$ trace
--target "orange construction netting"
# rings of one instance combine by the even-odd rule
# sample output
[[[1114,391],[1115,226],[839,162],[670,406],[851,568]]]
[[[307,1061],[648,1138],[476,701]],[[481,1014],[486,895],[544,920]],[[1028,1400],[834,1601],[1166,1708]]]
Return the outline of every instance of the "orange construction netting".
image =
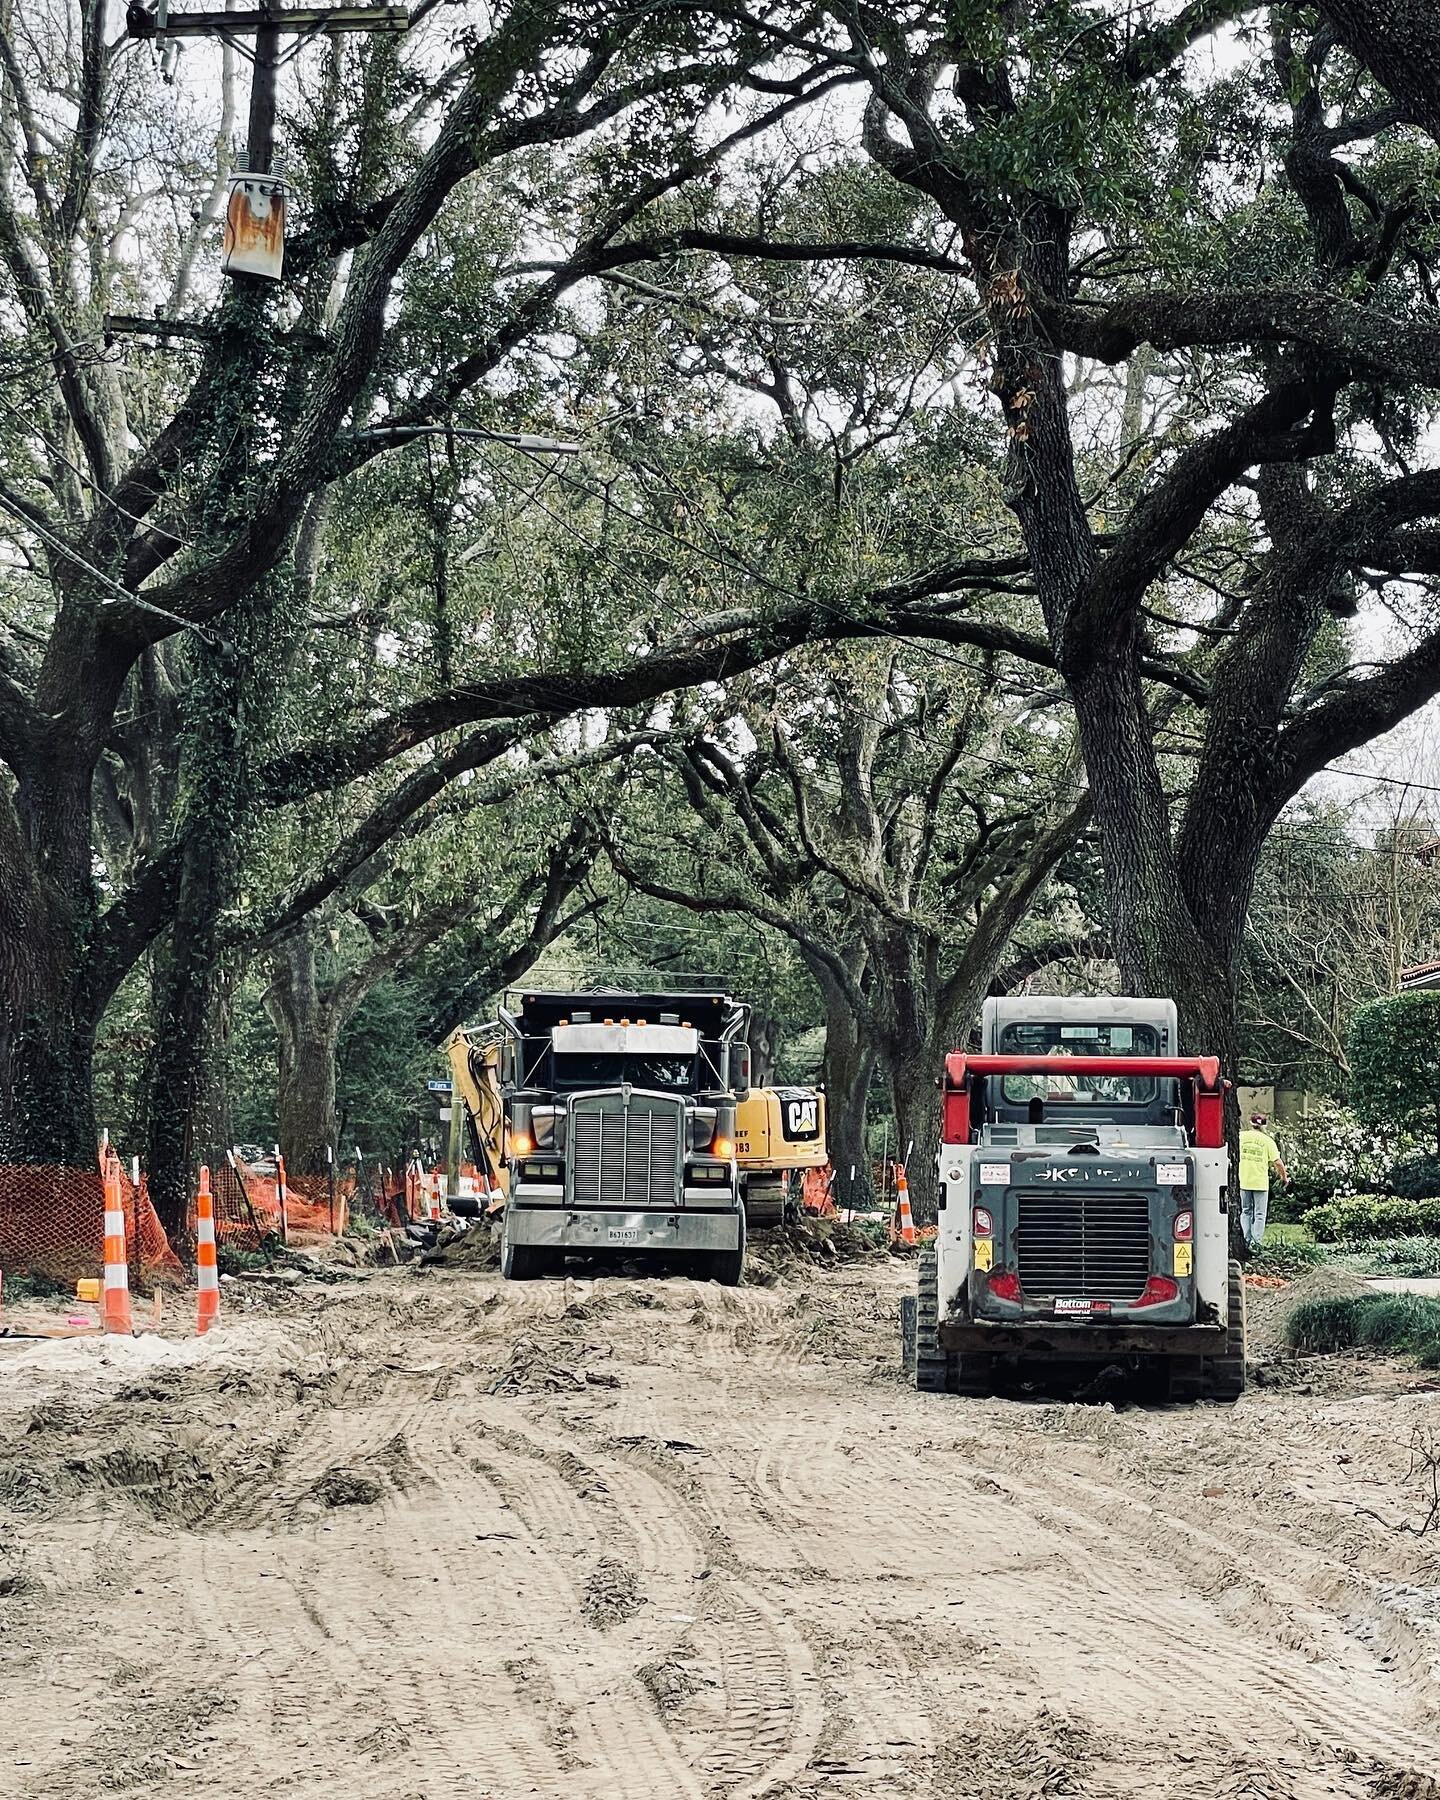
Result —
[[[321,1243],[346,1231],[357,1187],[353,1174],[340,1173],[332,1186],[330,1178],[286,1175],[283,1222],[278,1174],[272,1167],[257,1168],[237,1158],[232,1166],[227,1160],[210,1170],[215,1204],[217,1245],[257,1252],[265,1241],[304,1246]]]
[[[0,1164],[0,1272],[39,1276],[66,1285],[102,1274],[104,1251],[104,1181],[97,1167]],[[144,1177],[137,1187],[121,1164],[121,1196],[126,1228],[126,1245],[132,1284],[149,1283],[162,1278],[185,1280],[186,1271],[174,1253],[150,1201]]]

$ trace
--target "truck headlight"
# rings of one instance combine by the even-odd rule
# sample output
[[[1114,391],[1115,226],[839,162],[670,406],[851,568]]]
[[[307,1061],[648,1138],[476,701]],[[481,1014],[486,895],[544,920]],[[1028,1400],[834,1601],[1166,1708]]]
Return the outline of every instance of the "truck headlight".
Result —
[[[522,1180],[531,1180],[542,1181],[559,1179],[563,1172],[561,1163],[554,1162],[524,1161],[520,1166],[520,1176]]]
[[[693,1164],[689,1171],[690,1179],[696,1183],[728,1183],[730,1176],[729,1165],[721,1163]]]

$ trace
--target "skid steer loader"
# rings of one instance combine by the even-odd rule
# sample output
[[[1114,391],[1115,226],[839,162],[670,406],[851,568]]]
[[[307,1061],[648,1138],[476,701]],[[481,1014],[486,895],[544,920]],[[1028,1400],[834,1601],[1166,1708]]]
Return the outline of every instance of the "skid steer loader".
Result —
[[[920,1389],[982,1395],[1023,1374],[1082,1384],[1104,1371],[1158,1385],[1171,1399],[1234,1401],[1246,1380],[1244,1287],[1240,1267],[1229,1258],[1224,1084],[1215,1058],[1178,1057],[1175,1003],[1157,999],[1025,999],[986,1002],[981,1055],[949,1055],[941,1078],[942,1138],[936,1171],[937,1239],[920,1259],[917,1292],[902,1304],[902,1351]]]

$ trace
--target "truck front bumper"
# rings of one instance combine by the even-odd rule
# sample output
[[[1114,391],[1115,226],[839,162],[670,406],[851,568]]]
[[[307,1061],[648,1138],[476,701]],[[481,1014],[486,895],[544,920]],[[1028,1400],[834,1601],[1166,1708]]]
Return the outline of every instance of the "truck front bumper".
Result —
[[[678,1210],[622,1211],[557,1208],[529,1208],[512,1204],[506,1210],[504,1229],[507,1241],[514,1245],[586,1252],[620,1253],[734,1251],[743,1243],[743,1215],[738,1209],[719,1211]]]

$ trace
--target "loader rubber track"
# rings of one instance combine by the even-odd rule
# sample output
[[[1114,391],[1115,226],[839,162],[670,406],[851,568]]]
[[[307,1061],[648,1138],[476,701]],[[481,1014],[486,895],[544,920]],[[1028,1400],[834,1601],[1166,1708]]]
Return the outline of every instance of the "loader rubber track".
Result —
[[[918,1268],[914,1363],[915,1382],[918,1390],[983,1397],[993,1392],[993,1363],[990,1357],[947,1352],[938,1345],[938,1270],[936,1252],[928,1248],[920,1253]],[[902,1344],[902,1355],[909,1347]]]

